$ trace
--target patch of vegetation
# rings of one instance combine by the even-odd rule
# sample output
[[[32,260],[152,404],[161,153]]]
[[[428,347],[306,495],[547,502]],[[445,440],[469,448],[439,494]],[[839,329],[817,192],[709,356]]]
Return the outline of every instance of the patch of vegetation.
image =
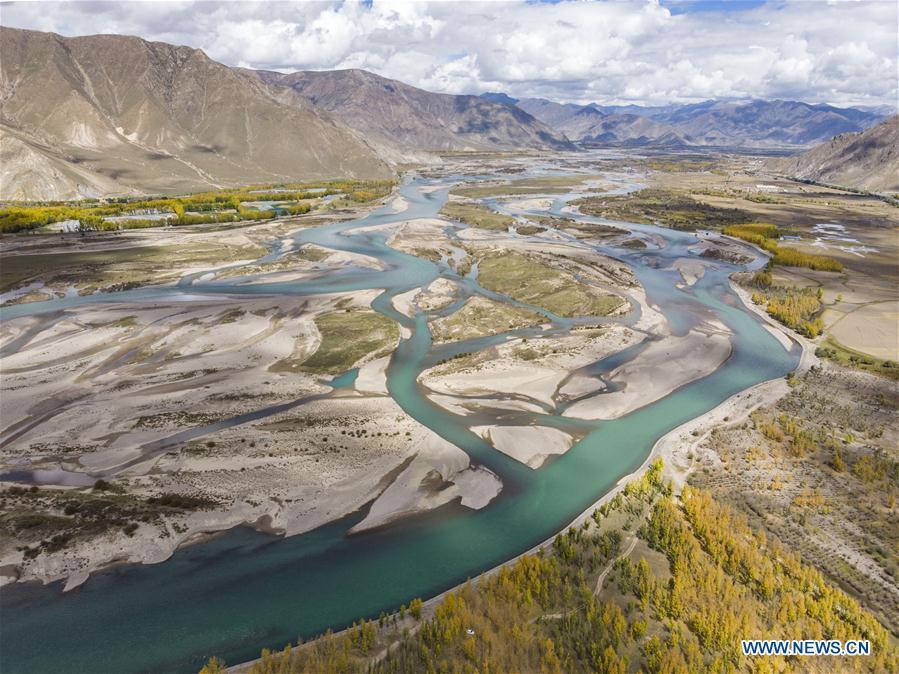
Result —
[[[141,415],[133,424],[133,429],[152,428],[181,427],[208,425],[222,419],[222,414],[213,414],[201,412],[174,411],[148,415]],[[194,371],[187,373],[183,373],[181,378],[187,379],[202,375],[205,371]]]
[[[3,303],[3,306],[9,306],[19,304],[24,304],[34,302],[41,302],[53,299],[53,296],[45,292],[39,291],[31,291],[9,300]]]
[[[321,374],[337,374],[349,370],[359,361],[366,356],[377,357],[389,353],[395,346],[399,337],[399,331],[395,322],[376,312],[369,310],[346,310],[341,312],[333,312],[324,314],[315,318],[315,323],[321,335],[321,344],[314,354],[301,363],[299,370]]]
[[[539,314],[514,306],[477,296],[471,298],[458,310],[451,315],[434,320],[430,325],[434,342],[450,342],[497,334],[506,331],[540,324],[546,320]]]
[[[142,247],[140,248],[125,248],[114,251],[75,252],[60,254],[4,255],[2,265],[0,265],[0,291],[5,291],[29,279],[49,274],[64,272],[73,273],[79,269],[92,269],[96,271],[115,264],[132,264],[151,260],[161,255],[165,249],[161,247]]]
[[[627,231],[617,227],[595,223],[579,222],[569,218],[541,216],[531,218],[544,226],[562,230],[572,234],[579,239],[597,238],[620,235]]]
[[[641,239],[637,238],[633,238],[625,241],[618,245],[622,246],[620,247],[635,249],[645,249],[648,245]]]
[[[778,246],[774,252],[773,263],[785,266],[800,267],[823,271],[842,272],[843,266],[841,262],[827,256],[805,253],[794,248]]]
[[[495,212],[485,206],[475,203],[465,203],[448,201],[441,209],[440,214],[450,219],[481,229],[500,231],[507,231],[515,221],[511,216],[503,215]]]
[[[210,499],[204,497],[177,493],[168,493],[156,496],[147,499],[147,503],[161,507],[187,511],[208,509],[215,506],[216,502]]]
[[[749,285],[758,289],[752,293],[752,301],[757,305],[765,306],[767,313],[786,326],[810,338],[816,338],[823,329],[823,322],[819,315],[822,307],[821,302],[822,293],[821,289],[791,287],[774,285],[769,271],[761,271],[754,275]]]
[[[587,180],[596,178],[596,176],[570,174],[561,176],[549,176],[516,180],[507,183],[495,185],[465,186],[452,189],[451,194],[462,196],[474,199],[497,196],[521,196],[547,194],[559,194],[566,193],[579,186]]]
[[[249,670],[251,674],[296,674],[302,672],[367,672],[399,674],[417,672],[637,672],[730,672],[751,670],[759,662],[741,655],[740,639],[779,636],[786,638],[870,639],[872,656],[833,658],[840,671],[889,672],[899,667],[899,653],[887,631],[853,600],[777,542],[755,532],[739,514],[712,499],[708,493],[688,486],[678,498],[660,480],[661,464],[657,463],[581,525],[558,535],[552,545],[448,594],[431,611],[417,599],[394,615],[358,623],[340,635],[329,634],[304,645],[273,653],[267,650]],[[764,659],[771,671],[787,671],[788,661],[777,656]],[[225,670],[217,659],[202,674],[215,674]],[[632,546],[622,555],[627,538]]]
[[[658,225],[680,230],[715,229],[752,220],[752,215],[748,212],[733,208],[720,208],[702,203],[682,193],[653,188],[648,188],[626,195],[589,197],[573,202],[585,214],[616,220]]]
[[[75,202],[28,202],[16,203],[0,210],[0,233],[8,233],[32,231],[57,222],[77,220],[81,231],[101,231],[179,225],[191,225],[269,219],[277,214],[274,209],[260,209],[242,206],[245,202],[270,201],[282,203],[277,208],[288,214],[307,214],[312,208],[311,201],[330,195],[342,195],[342,199],[352,203],[366,203],[383,197],[390,193],[396,182],[383,180],[367,181],[350,180],[251,186],[200,193],[180,197],[134,198],[107,199],[103,201],[88,199]],[[141,218],[140,215],[167,215],[163,219]],[[125,220],[108,220],[123,215],[136,216]]]
[[[663,158],[647,160],[646,165],[649,169],[657,171],[670,173],[701,172],[708,171],[715,167],[716,163],[710,160],[694,158],[690,159],[675,157],[667,159]]]
[[[755,203],[780,204],[788,203],[784,200],[764,192],[756,192],[744,190],[730,189],[700,189],[698,190],[692,190],[691,194],[732,199],[741,199]]]
[[[816,357],[829,359],[841,365],[886,376],[895,379],[899,379],[899,363],[893,360],[877,358],[846,347],[832,337],[827,337],[822,344],[815,352]]]
[[[533,225],[521,225],[516,227],[516,232],[521,235],[526,236],[530,236],[538,233],[544,230],[543,228]]]
[[[578,280],[570,273],[553,268],[549,265],[517,253],[507,253],[500,256],[486,257],[479,262],[478,281],[484,287],[522,302],[536,306],[561,316],[606,316],[622,306],[626,302],[620,296],[603,293]]]
[[[199,495],[166,494],[146,499],[127,493],[121,485],[98,479],[92,488],[67,490],[12,486],[0,491],[0,534],[16,541],[26,560],[33,559],[43,552],[54,553],[76,542],[119,531],[131,536],[142,523],[158,524],[162,513],[174,514],[213,507],[216,502]]]
[[[56,253],[4,255],[0,267],[0,290],[4,291],[30,281],[39,279],[51,286],[76,286],[84,294],[121,289],[160,282],[167,275],[172,275],[178,266],[212,265],[261,256],[267,251],[259,246],[231,246],[214,243],[171,246],[118,247],[106,250]]]
[[[722,230],[723,234],[741,239],[754,244],[773,254],[771,262],[785,266],[800,267],[823,271],[843,272],[843,265],[839,261],[826,256],[804,253],[794,248],[779,246],[776,240],[780,235],[780,230],[773,224],[742,224],[734,226],[726,227]]]
[[[899,574],[899,523],[894,512],[899,499],[899,458],[891,431],[899,405],[899,397],[894,382],[827,363],[792,379],[789,393],[774,404],[758,409],[743,423],[714,430],[700,448],[700,462],[689,480],[742,512],[771,538],[789,542],[791,548],[878,614],[894,635],[899,627],[899,605],[892,599]]]
[[[756,274],[753,278],[752,284],[758,289],[752,293],[752,301],[757,305],[764,306],[768,314],[784,325],[807,337],[814,339],[823,331],[823,321],[820,316],[822,291],[820,288],[800,288],[773,285],[770,272],[763,271]]]

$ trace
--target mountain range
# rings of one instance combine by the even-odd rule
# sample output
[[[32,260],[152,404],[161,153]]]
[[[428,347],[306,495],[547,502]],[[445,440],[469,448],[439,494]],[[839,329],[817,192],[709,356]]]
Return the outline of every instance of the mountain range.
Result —
[[[863,131],[884,118],[883,111],[833,107],[829,105],[777,100],[709,101],[693,104],[650,107],[563,104],[540,98],[515,99],[499,92],[482,95],[490,100],[522,109],[573,140],[586,145],[595,144],[701,146],[759,148],[807,147],[825,141],[838,134]]]
[[[838,135],[864,131],[883,118],[882,112],[787,101],[710,101],[696,104],[649,107],[562,104],[544,99],[516,99],[498,92],[476,96],[433,93],[361,70],[285,73],[229,67],[214,61],[199,49],[116,35],[73,37],[0,26],[0,200],[56,200],[113,195],[182,193],[235,185],[340,178],[381,178],[393,175],[400,164],[435,160],[435,152],[517,150],[558,152],[598,145],[716,146],[761,148],[806,147]]]
[[[213,61],[201,50],[123,36],[107,35],[67,38],[55,34],[0,27],[0,199],[29,200],[67,199],[117,194],[180,193],[240,184],[347,177],[382,178],[393,174],[395,162],[418,158],[426,150],[574,149],[569,141],[524,112],[472,96],[434,94],[361,71],[285,75],[232,68]]]
[[[879,192],[899,192],[899,115],[890,118],[862,132],[842,134],[797,156],[768,161],[771,166],[794,178],[807,179],[818,182]]]
[[[369,142],[390,155],[404,157],[411,149],[426,150],[481,150],[521,148],[547,150],[576,150],[575,146],[564,136],[525,111],[514,106],[501,105],[479,96],[439,94],[430,92],[362,70],[337,70],[330,71],[282,73],[267,71],[250,71],[267,83],[288,87],[307,100],[317,109],[326,111],[348,126],[362,133]]]

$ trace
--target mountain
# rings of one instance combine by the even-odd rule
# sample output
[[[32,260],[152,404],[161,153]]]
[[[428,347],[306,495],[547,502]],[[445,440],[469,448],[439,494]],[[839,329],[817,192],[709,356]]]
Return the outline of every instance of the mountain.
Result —
[[[677,104],[671,104],[663,106],[644,106],[631,104],[627,105],[602,105],[594,102],[587,105],[601,112],[612,114],[635,114],[650,117],[674,111],[681,106]]]
[[[890,118],[860,133],[841,134],[822,144],[798,156],[772,161],[770,165],[793,177],[842,186],[881,192],[899,192],[899,115]]]
[[[513,98],[506,94],[501,92],[485,92],[479,96],[486,100],[507,105],[515,105],[518,101],[518,99]]]
[[[392,172],[371,147],[351,131],[288,90],[277,94],[257,79],[211,60],[200,50],[116,35],[67,38],[60,35],[1,27],[0,32],[0,157],[2,161],[1,199],[63,199],[112,194],[185,192],[238,184],[341,177],[387,177]]]
[[[265,71],[252,71],[266,83],[289,87],[312,103],[318,109],[325,110],[362,135],[381,150],[400,159],[411,149],[424,150],[487,150],[508,149],[575,150],[569,140],[521,109],[475,96],[433,93],[365,71],[352,69],[334,71],[281,73]]]
[[[815,105],[794,101],[752,101],[712,101],[682,106],[672,111],[653,114],[652,118],[676,127],[680,132],[691,137],[695,144],[707,145],[757,147],[807,146],[821,142],[841,133],[862,131],[881,120],[881,115],[850,108],[838,108],[824,104]]]
[[[646,107],[633,105],[617,106],[562,104],[544,99],[520,98],[515,105],[572,139],[584,143],[635,144],[653,144],[769,148],[813,145],[841,133],[863,131],[879,121],[883,116],[879,111],[836,107],[824,104],[815,105],[793,101],[709,101],[693,104]],[[499,94],[489,94],[495,99]]]
[[[591,105],[561,104],[544,99],[531,99],[520,99],[516,105],[533,115],[538,119],[569,137],[585,144],[597,143],[608,144],[633,145],[659,144],[666,145],[685,145],[688,141],[674,127],[642,115],[604,112]]]

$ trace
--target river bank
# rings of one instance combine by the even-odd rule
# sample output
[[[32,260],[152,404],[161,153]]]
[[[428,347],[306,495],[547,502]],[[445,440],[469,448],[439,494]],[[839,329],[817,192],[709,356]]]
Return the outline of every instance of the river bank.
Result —
[[[298,250],[309,244],[379,259],[386,264],[282,283],[243,284],[203,282],[190,289],[193,294],[224,294],[256,299],[279,294],[298,302],[332,298],[329,311],[312,319],[320,338],[316,352],[340,353],[339,344],[326,347],[329,319],[361,312],[375,313],[399,324],[401,338],[386,369],[380,351],[352,361],[364,368],[363,395],[354,389],[352,368],[343,365],[335,393],[312,391],[297,408],[267,410],[265,419],[252,419],[255,460],[269,466],[263,480],[313,479],[328,465],[353,465],[359,451],[379,461],[385,433],[408,437],[388,408],[391,404],[468,457],[470,469],[441,451],[443,471],[406,462],[412,453],[397,455],[390,483],[364,532],[348,534],[373,512],[358,510],[303,533],[278,540],[239,527],[203,544],[177,550],[165,565],[126,565],[96,575],[76,593],[22,586],[4,593],[4,642],[13,644],[10,658],[22,671],[45,671],[55,655],[38,648],[34,638],[52,639],[76,667],[120,671],[189,671],[199,654],[217,651],[229,662],[249,658],[263,645],[278,645],[393,608],[416,596],[433,596],[544,541],[642,465],[659,438],[759,382],[784,375],[795,363],[772,335],[732,302],[724,264],[708,268],[692,287],[675,287],[682,278],[672,268],[690,235],[652,230],[664,245],[640,251],[608,245],[623,268],[638,270],[643,288],[633,285],[624,294],[649,298],[639,312],[597,317],[546,315],[546,323],[434,346],[427,328],[428,319],[454,311],[469,295],[489,293],[480,285],[476,266],[457,274],[446,261],[408,255],[387,245],[391,224],[431,219],[446,196],[446,186],[426,192],[414,181],[401,188],[409,208],[402,213],[381,211],[366,219],[303,230],[292,239]],[[440,361],[501,348],[522,349],[515,357],[566,361],[568,354],[551,353],[563,333],[615,335],[652,326],[669,331],[660,338],[683,336],[704,322],[718,320],[730,331],[731,355],[716,369],[614,419],[598,423],[559,414],[570,399],[544,395],[536,410],[502,408],[522,391],[480,401],[470,415],[452,413],[430,401],[420,386],[420,373]],[[540,427],[552,428],[579,440],[534,467],[495,449],[485,438],[495,440],[492,428]],[[460,301],[411,317],[396,311],[391,300],[417,287],[428,287],[439,275],[455,281]],[[586,349],[565,367],[581,367],[580,377],[602,376],[638,356],[640,345],[628,340],[634,348],[596,352]],[[212,468],[220,448],[218,437],[184,458],[165,445],[153,447],[163,467],[189,461]],[[510,238],[519,252],[539,243],[513,231],[466,237],[464,246],[496,246]],[[600,243],[563,237],[565,250],[581,247],[580,259],[567,261],[566,274],[576,279]],[[360,428],[358,414],[341,414],[341,405],[369,406],[383,400],[384,414]],[[289,377],[317,340],[303,338],[283,361]],[[468,494],[450,491],[450,502],[440,500],[449,472],[473,488]],[[554,274],[543,290],[520,296],[536,302],[564,290]],[[259,528],[289,532],[283,521],[268,512]],[[369,306],[344,307],[336,302],[367,293]],[[277,495],[281,514],[306,507]],[[113,610],[120,619],[112,626],[91,619]],[[232,490],[252,482],[238,471],[228,484]],[[144,637],[138,650],[126,647],[137,629]],[[603,262],[596,275],[618,274],[615,267]],[[164,359],[141,363],[150,373]],[[278,453],[271,450],[276,437],[286,438]],[[324,405],[335,415],[320,425]],[[542,355],[537,347],[544,336],[550,351]],[[565,395],[583,390],[581,378]],[[395,522],[390,512],[414,515]],[[562,239],[551,255],[562,257]],[[448,239],[461,227],[449,223]],[[97,465],[112,458],[100,452]],[[523,301],[515,306],[540,312]],[[239,445],[241,432],[228,430]]]

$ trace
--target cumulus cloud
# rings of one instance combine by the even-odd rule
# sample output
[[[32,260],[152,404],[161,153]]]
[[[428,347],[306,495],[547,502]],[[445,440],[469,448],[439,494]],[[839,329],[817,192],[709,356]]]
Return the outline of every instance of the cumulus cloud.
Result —
[[[4,4],[0,21],[5,25],[76,35],[99,33],[121,33],[201,48],[215,59],[231,65],[280,70],[363,68],[435,91],[467,94],[499,89],[517,97],[540,96],[562,101],[655,104],[729,97],[787,98],[844,105],[896,105],[899,89],[896,34],[899,10],[893,0],[815,3],[805,1],[734,4],[725,11],[693,11],[692,3],[671,1],[615,2],[441,2],[374,0],[370,2],[336,2],[36,2]]]

